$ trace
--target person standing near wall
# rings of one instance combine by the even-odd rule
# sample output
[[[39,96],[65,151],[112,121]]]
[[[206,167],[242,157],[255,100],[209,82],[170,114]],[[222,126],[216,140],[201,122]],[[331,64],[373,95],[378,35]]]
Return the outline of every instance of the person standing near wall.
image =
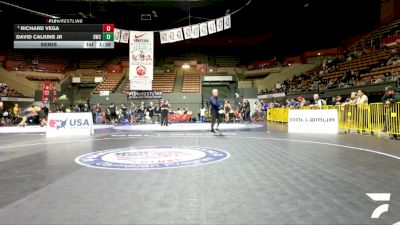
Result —
[[[200,122],[204,123],[205,119],[205,114],[206,110],[204,106],[202,106],[200,110],[200,119],[199,117]]]
[[[168,120],[169,110],[170,112],[170,106],[168,100],[164,101],[166,102],[161,101],[161,126],[168,126],[169,121]]]
[[[221,121],[221,116],[219,113],[220,110],[222,110],[223,104],[220,103],[222,102],[218,100],[218,91],[217,89],[213,89],[212,92],[212,96],[211,96],[209,101],[210,103],[211,124],[211,132],[214,133],[219,132],[219,125]],[[214,126],[217,121],[217,126],[214,130]]]

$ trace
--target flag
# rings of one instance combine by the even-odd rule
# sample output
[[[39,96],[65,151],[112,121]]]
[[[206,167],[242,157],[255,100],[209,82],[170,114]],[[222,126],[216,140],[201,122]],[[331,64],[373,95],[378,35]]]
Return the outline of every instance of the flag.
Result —
[[[223,30],[224,30],[224,18],[222,17],[217,19],[216,20],[216,24],[217,32],[219,32]]]
[[[168,43],[171,43],[176,42],[176,36],[174,30],[170,30],[166,31],[167,33],[167,37]]]
[[[168,43],[168,31],[161,31],[160,34],[160,40],[161,44],[162,44]]]
[[[184,35],[185,39],[191,39],[192,37],[192,28],[191,26],[187,26],[183,28],[184,32]]]
[[[201,36],[206,36],[208,35],[207,24],[206,22],[202,23],[200,25],[200,36],[203,37]]]
[[[182,29],[183,28],[178,28],[174,30],[175,35],[176,39],[176,41],[180,41],[184,40]]]
[[[128,43],[129,41],[129,31],[127,30],[121,30],[121,34],[120,41],[122,43]]]
[[[191,26],[192,32],[192,38],[194,38],[194,39],[199,37],[200,33],[198,32],[200,32],[199,28],[199,24],[195,24],[197,25],[193,25]]]
[[[116,28],[114,28],[114,42],[118,42],[119,44],[121,35],[121,30]]]
[[[228,15],[224,17],[224,27],[225,31],[226,29],[230,29],[231,27],[231,17],[232,16]]]
[[[215,20],[211,20],[213,21],[209,21],[207,22],[208,28],[209,35],[210,34],[216,33],[216,27]]]

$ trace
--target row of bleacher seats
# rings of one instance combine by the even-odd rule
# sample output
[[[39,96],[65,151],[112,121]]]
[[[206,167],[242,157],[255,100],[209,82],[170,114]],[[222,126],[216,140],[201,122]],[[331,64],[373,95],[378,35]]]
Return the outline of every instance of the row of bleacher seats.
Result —
[[[70,59],[67,57],[52,56],[46,55],[35,55],[33,58],[33,59],[38,61],[39,64],[49,64],[62,65],[64,68],[68,66]]]
[[[87,59],[81,59],[79,65],[79,67],[84,69],[97,68],[101,67],[105,64],[106,60],[106,58],[91,58]]]
[[[174,73],[164,73],[162,74],[154,74],[152,83],[152,87],[153,91],[158,91],[166,93],[170,93],[174,91],[173,90],[176,78],[176,74]],[[130,90],[130,84],[131,83],[127,82],[124,88],[124,91],[127,92]]]
[[[240,60],[232,56],[216,56],[215,61],[216,59],[216,64],[217,66],[226,67],[235,67],[239,65],[240,64]]]
[[[367,54],[353,60],[341,63],[338,64],[339,68],[339,70],[335,72],[327,73],[323,75],[323,78],[329,79],[336,78],[343,76],[346,70],[350,69],[354,72],[358,72],[362,70],[368,70],[372,64],[373,65],[378,64],[383,62],[386,63],[391,51],[396,50],[394,51],[400,50],[400,47],[399,49],[393,48],[395,49],[381,50],[373,51]]]
[[[196,93],[200,92],[201,88],[201,79],[200,74],[184,74],[183,79],[182,88],[182,92],[185,93]]]
[[[372,41],[373,43],[376,39],[377,41],[394,34],[400,31],[400,19],[393,21],[386,25],[381,27],[370,33],[366,36],[360,41],[350,47],[352,48],[361,48],[365,46],[370,46]]]
[[[104,75],[104,81],[98,85],[94,91],[95,94],[99,94],[101,90],[102,91],[110,91],[111,93],[115,92],[117,88],[123,79],[124,78],[124,74],[116,73],[109,73]]]

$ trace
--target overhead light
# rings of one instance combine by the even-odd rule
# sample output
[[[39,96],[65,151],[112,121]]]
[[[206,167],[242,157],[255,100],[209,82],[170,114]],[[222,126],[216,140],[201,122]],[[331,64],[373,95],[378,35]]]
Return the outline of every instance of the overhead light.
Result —
[[[309,3],[305,3],[304,6],[304,8],[306,8],[310,6],[310,4]]]
[[[191,66],[186,63],[182,65],[182,68],[185,69],[189,69],[190,67]]]
[[[316,54],[319,56],[322,54],[319,52]]]

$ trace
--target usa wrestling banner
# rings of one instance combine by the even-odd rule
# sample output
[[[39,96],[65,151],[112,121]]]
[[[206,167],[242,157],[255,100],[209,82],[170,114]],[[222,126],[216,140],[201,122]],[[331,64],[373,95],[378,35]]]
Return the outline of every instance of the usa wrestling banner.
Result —
[[[154,33],[152,32],[130,31],[130,38],[129,49],[130,53],[129,58],[129,79],[131,80],[131,90],[152,90],[153,71],[154,61]],[[147,84],[146,86],[139,89],[137,85],[132,85],[133,84],[143,84]]]

